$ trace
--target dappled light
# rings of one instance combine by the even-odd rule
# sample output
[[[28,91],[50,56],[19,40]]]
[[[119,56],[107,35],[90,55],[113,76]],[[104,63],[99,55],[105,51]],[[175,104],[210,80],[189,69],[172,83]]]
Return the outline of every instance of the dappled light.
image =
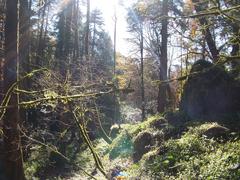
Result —
[[[235,180],[240,179],[240,12],[240,2],[236,0],[68,0],[0,0],[0,176],[0,180],[86,180],[90,179],[101,180],[163,180],[224,179]]]

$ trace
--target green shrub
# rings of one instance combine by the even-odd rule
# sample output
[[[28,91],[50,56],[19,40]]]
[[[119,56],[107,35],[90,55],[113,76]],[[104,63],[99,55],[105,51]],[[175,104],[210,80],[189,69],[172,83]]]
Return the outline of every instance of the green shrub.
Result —
[[[162,148],[167,149],[163,153],[159,153],[152,161],[146,161],[144,164],[146,171],[148,171],[149,175],[157,179],[238,179],[240,176],[240,170],[232,168],[237,165],[240,161],[240,140],[229,141],[224,144],[216,141],[212,139],[206,139],[205,137],[201,136],[202,132],[210,127],[217,125],[212,123],[204,124],[203,125],[192,128],[179,139],[171,140],[165,142]]]

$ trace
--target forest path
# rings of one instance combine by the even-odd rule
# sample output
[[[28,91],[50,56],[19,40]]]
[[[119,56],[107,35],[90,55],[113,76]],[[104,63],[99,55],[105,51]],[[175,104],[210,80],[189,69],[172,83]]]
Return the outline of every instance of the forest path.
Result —
[[[127,177],[127,173],[125,172],[133,163],[131,159],[129,158],[124,158],[118,157],[112,160],[109,158],[109,154],[108,153],[103,156],[100,154],[101,158],[104,168],[106,174],[107,174],[109,180],[110,178],[111,180],[112,176],[120,175],[126,175]],[[81,167],[85,169],[84,170],[95,177],[96,179],[101,180],[106,180],[107,178],[98,170],[96,170],[95,162],[94,161],[92,156],[87,152],[83,152],[83,156],[85,156],[87,154],[89,155],[88,158],[87,162],[85,162],[84,166]],[[88,180],[92,179],[92,178],[85,174],[83,171],[79,170],[79,171],[74,173],[73,176],[70,177],[66,180]],[[103,144],[107,145],[108,144],[101,141],[101,143],[96,146],[96,149],[103,145]]]
[[[117,156],[111,159],[110,156],[111,150],[115,145],[116,147],[116,143],[115,140],[119,137],[115,138],[112,144],[108,144],[107,142],[102,139],[100,139],[93,141],[94,146],[96,151],[99,155],[103,164],[105,172],[109,177],[108,179],[111,179],[111,174],[125,174],[128,169],[133,163],[132,159],[129,157],[125,157]],[[92,155],[89,149],[87,149],[80,153],[79,158],[78,156],[79,162],[79,166],[85,170],[87,172],[92,175],[96,178],[101,180],[105,180],[106,178],[100,171],[96,170],[96,166]],[[124,120],[123,121],[124,124],[121,125],[124,130],[125,126],[129,126],[131,124],[139,124],[137,123],[141,121],[141,110],[128,103],[122,102],[121,107],[121,114]],[[92,179],[82,171],[80,169],[77,173],[76,171],[73,176],[68,179],[69,180],[83,180]],[[120,149],[123,151],[127,151],[129,154],[129,149]],[[125,144],[124,140],[120,142]]]

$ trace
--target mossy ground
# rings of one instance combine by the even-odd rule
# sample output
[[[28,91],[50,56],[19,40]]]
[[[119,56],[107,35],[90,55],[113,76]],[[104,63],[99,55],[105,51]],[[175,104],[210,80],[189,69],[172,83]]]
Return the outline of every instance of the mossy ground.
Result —
[[[224,141],[213,139],[208,139],[202,134],[208,129],[219,125],[216,123],[187,123],[185,131],[178,137],[169,138],[169,137],[152,147],[151,151],[144,155],[142,159],[137,163],[133,163],[132,159],[133,149],[133,142],[138,133],[145,131],[153,133],[169,133],[169,131],[174,132],[178,126],[174,127],[172,124],[163,127],[163,129],[154,129],[151,125],[155,121],[163,119],[161,115],[155,115],[140,123],[131,125],[129,124],[121,125],[121,130],[117,137],[113,140],[112,144],[108,144],[102,139],[98,139],[93,142],[96,150],[101,158],[106,172],[110,172],[111,169],[117,166],[121,166],[123,170],[128,174],[128,179],[134,179],[138,178],[143,179],[211,179],[240,179],[240,173],[239,167],[240,159],[240,142],[238,133],[233,133],[229,139]],[[103,175],[95,169],[93,157],[88,149],[85,149],[79,152],[74,160],[75,167],[79,167],[83,168],[88,172],[94,174],[95,177],[99,179],[105,179]],[[68,179],[89,179],[80,169],[75,176]]]

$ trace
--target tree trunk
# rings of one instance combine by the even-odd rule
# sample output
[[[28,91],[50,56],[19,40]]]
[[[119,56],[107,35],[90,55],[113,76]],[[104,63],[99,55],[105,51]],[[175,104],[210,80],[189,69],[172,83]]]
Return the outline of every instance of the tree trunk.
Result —
[[[143,54],[143,25],[141,21],[140,32],[141,30],[140,35],[140,48],[141,64],[141,91],[142,105],[141,104],[142,108],[141,106],[142,110],[142,122],[145,118],[145,96],[144,81],[144,69]]]
[[[116,52],[117,34],[117,11],[116,6],[115,4],[114,11],[114,42],[113,57],[113,77],[116,78],[116,57],[117,59]],[[118,93],[114,92],[114,118],[115,123],[119,125],[120,128],[120,123],[118,118],[117,115],[117,107],[118,105],[117,94]]]
[[[233,32],[234,39],[232,47],[231,56],[237,56],[240,52],[239,42],[239,38],[237,37],[240,37],[239,29],[240,29],[238,24],[232,24]],[[239,74],[239,70],[240,64],[239,60],[233,60],[231,63],[233,71],[234,76],[236,76],[236,78]]]
[[[2,101],[3,95],[2,96],[3,90],[3,86],[4,88],[3,81],[3,67],[5,55],[4,51],[5,49],[5,37],[4,33],[5,21],[5,3],[7,3],[3,0],[1,1],[0,2],[0,24],[1,22],[0,31],[0,101]]]
[[[7,180],[25,180],[23,168],[22,156],[20,135],[19,128],[20,121],[19,114],[19,109],[16,107],[5,110],[6,112],[4,119],[4,125],[3,129],[4,135],[5,160],[5,164],[4,166]],[[8,90],[13,83],[17,81],[17,66],[19,53],[18,52],[18,21],[18,0],[7,0],[6,5],[7,9],[6,18],[6,27],[5,34],[6,38],[5,42],[6,46],[6,60],[4,66],[4,89],[5,95]],[[16,106],[18,102],[18,95],[12,94],[10,101],[8,105]]]
[[[74,58],[72,59],[77,60],[75,59],[79,58],[80,54],[79,43],[79,17],[80,19],[79,14],[79,0],[76,0],[74,3],[74,10],[75,16],[74,21],[75,25],[74,34],[75,38],[74,39],[74,56],[73,56]]]
[[[38,17],[41,18],[41,19],[40,23],[41,22],[39,31],[38,44],[37,52],[36,63],[37,66],[42,66],[44,58],[43,55],[44,57],[44,38],[43,33],[44,35],[44,29],[45,19],[46,13],[47,3],[45,2],[42,12],[42,16]]]
[[[87,10],[86,25],[85,40],[85,56],[87,61],[89,61],[89,39],[90,27],[89,29],[90,23],[90,0],[87,0]]]
[[[161,47],[160,66],[159,73],[160,71],[160,81],[164,81],[167,80],[167,75],[168,71],[167,64],[168,59],[167,55],[167,51],[168,33],[168,18],[167,20],[168,12],[168,0],[163,0],[162,9],[162,17],[163,15],[162,24],[161,36],[162,38]],[[161,84],[159,85],[158,100],[158,109],[157,107],[158,112],[162,113],[163,112],[166,110],[167,102],[167,85],[165,84]]]
[[[96,30],[96,14],[91,15],[94,17],[92,17],[93,19],[93,23],[92,21],[93,25],[93,30],[92,43],[91,52],[91,56],[92,60],[95,60],[95,56],[94,52],[95,46]]]
[[[208,22],[205,16],[203,16],[199,18],[199,21],[203,29],[203,34],[207,43],[209,49],[212,56],[212,58],[213,62],[217,62],[219,58],[219,52],[216,46],[216,44],[214,40],[210,31]],[[206,1],[193,0],[193,2],[195,5],[195,9],[197,13],[201,13],[199,12],[206,10],[208,5]]]
[[[28,4],[28,0],[20,0],[20,15],[19,19],[20,27],[19,31],[20,35],[19,50],[19,56],[20,60],[23,64],[23,71],[30,72],[29,67],[29,49],[30,39],[29,35],[30,23],[30,14]]]

